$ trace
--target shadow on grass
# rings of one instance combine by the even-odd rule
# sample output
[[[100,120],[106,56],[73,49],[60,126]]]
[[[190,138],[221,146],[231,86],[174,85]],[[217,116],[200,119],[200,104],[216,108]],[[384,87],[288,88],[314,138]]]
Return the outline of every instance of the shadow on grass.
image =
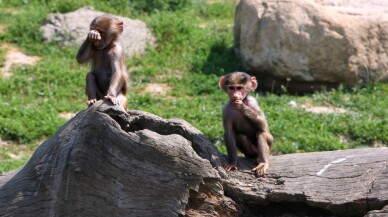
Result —
[[[240,58],[236,54],[233,47],[227,46],[225,42],[221,41],[216,43],[211,47],[210,52],[206,59],[203,63],[194,63],[192,69],[194,71],[201,72],[208,75],[213,74],[219,76],[226,74],[230,72],[239,71],[244,71],[244,69]]]

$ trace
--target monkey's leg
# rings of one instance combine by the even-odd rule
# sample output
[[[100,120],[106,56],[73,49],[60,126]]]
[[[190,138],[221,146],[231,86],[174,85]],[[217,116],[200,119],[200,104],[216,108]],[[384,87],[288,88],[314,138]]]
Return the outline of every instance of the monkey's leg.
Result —
[[[257,158],[258,154],[258,152],[257,148],[245,134],[237,134],[236,137],[236,141],[238,149],[247,157],[250,158]]]
[[[247,136],[243,134],[238,134],[240,135],[236,136],[238,147],[241,152],[243,152],[246,157],[251,158],[255,158],[257,165],[257,166],[252,169],[252,172],[254,172],[256,176],[260,177],[264,175],[269,166],[269,164],[263,154],[265,150],[260,149],[263,147],[261,141],[262,140],[258,141],[258,145],[253,144],[251,140]],[[260,134],[257,135],[261,136]]]
[[[257,141],[258,142],[257,147],[258,152],[257,161],[258,166],[252,169],[253,172],[255,172],[256,176],[264,176],[264,175],[266,171],[269,167],[269,161],[270,149],[268,144],[267,143],[267,139],[266,134],[262,132],[258,132],[256,135]]]
[[[232,124],[231,120],[224,117],[225,122],[223,123],[224,125],[225,130],[224,135],[224,139],[227,151],[227,155],[228,157],[227,161],[224,165],[225,170],[228,172],[233,170],[237,170],[238,154],[238,148],[236,142],[236,135],[233,129],[232,128]]]
[[[86,89],[85,91],[88,98],[87,105],[90,106],[96,102],[97,100],[102,99],[103,96],[102,95],[98,89],[97,83],[96,76],[93,72],[89,72],[86,76]]]

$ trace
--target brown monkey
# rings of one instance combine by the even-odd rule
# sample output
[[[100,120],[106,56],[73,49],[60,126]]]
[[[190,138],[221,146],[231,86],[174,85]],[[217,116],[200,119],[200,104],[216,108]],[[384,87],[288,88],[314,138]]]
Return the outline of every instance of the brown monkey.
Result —
[[[115,105],[119,104],[120,105],[127,109],[127,100],[125,96],[128,89],[129,80],[124,59],[123,47],[120,42],[120,37],[123,31],[123,22],[109,15],[103,15],[95,18],[90,25],[90,30],[85,40],[79,49],[76,57],[77,62],[81,64],[90,61],[91,63],[91,69],[86,78],[86,94],[88,98],[87,104],[90,106],[98,100],[102,99],[106,99],[110,101]]]
[[[230,101],[224,105],[223,114],[224,138],[228,155],[228,161],[225,166],[226,171],[229,171],[237,169],[237,148],[247,157],[256,159],[257,164],[258,165],[251,170],[258,176],[263,176],[268,168],[269,166],[269,161],[270,149],[273,142],[273,138],[269,130],[268,124],[264,114],[255,98],[248,94],[257,87],[257,79],[243,72],[234,72],[220,77],[219,86],[228,94]]]

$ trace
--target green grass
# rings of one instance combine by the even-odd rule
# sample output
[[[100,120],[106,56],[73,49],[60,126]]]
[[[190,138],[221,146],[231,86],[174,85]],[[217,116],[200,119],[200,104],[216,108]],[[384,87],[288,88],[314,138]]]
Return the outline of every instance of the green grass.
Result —
[[[37,141],[28,145],[23,145],[10,142],[9,143],[1,144],[0,149],[0,174],[20,167],[26,163],[29,159],[31,155],[38,145]]]
[[[233,26],[235,5],[229,2],[209,4],[205,1],[194,1],[176,6],[174,0],[156,1],[154,5],[131,5],[128,0],[104,1],[91,0],[81,1],[70,0],[66,1],[53,0],[48,2],[41,0],[17,1],[0,1],[0,24],[6,27],[0,34],[0,44],[11,44],[18,47],[25,53],[42,57],[41,61],[33,66],[21,66],[14,69],[12,78],[0,78],[0,140],[10,140],[18,143],[13,145],[0,145],[0,173],[19,167],[27,160],[37,145],[52,135],[67,121],[59,117],[59,113],[76,113],[86,108],[84,91],[85,77],[88,67],[79,65],[75,62],[76,47],[64,47],[58,44],[41,42],[39,29],[48,13],[60,12],[65,13],[87,5],[93,5],[96,9],[123,16],[144,20],[152,30],[158,41],[158,47],[148,49],[144,56],[126,60],[131,76],[131,91],[128,95],[130,109],[144,110],[166,118],[180,118],[184,119],[203,132],[221,151],[225,151],[222,136],[221,110],[228,97],[218,88],[218,77],[225,73],[238,70],[244,71],[242,64],[233,52]],[[275,139],[273,153],[277,154],[301,152],[320,151],[372,146],[387,145],[388,141],[387,121],[388,111],[388,85],[379,83],[360,86],[350,89],[341,88],[303,96],[294,96],[286,93],[281,95],[266,93],[255,94],[265,112]],[[299,105],[306,103],[314,105],[336,107],[346,109],[347,113],[327,114],[316,114],[308,112],[301,108],[293,108],[287,104],[293,100]],[[150,83],[165,83],[173,88],[166,97],[154,96],[143,92],[145,86]],[[4,64],[6,50],[0,48],[0,66]]]

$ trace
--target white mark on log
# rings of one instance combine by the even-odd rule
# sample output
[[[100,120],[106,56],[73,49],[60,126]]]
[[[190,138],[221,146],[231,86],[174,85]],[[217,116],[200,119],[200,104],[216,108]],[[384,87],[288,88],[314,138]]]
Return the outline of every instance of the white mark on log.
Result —
[[[331,164],[334,164],[339,163],[346,160],[348,158],[341,158],[339,159],[338,159],[334,161],[331,162]]]
[[[345,158],[341,158],[333,161],[323,167],[320,171],[315,174],[319,176],[320,176],[330,167],[334,164],[337,164],[346,160],[355,156],[351,155],[348,155],[350,156],[346,156]]]
[[[333,164],[331,163],[330,163],[326,165],[316,174],[319,176],[320,176]]]

